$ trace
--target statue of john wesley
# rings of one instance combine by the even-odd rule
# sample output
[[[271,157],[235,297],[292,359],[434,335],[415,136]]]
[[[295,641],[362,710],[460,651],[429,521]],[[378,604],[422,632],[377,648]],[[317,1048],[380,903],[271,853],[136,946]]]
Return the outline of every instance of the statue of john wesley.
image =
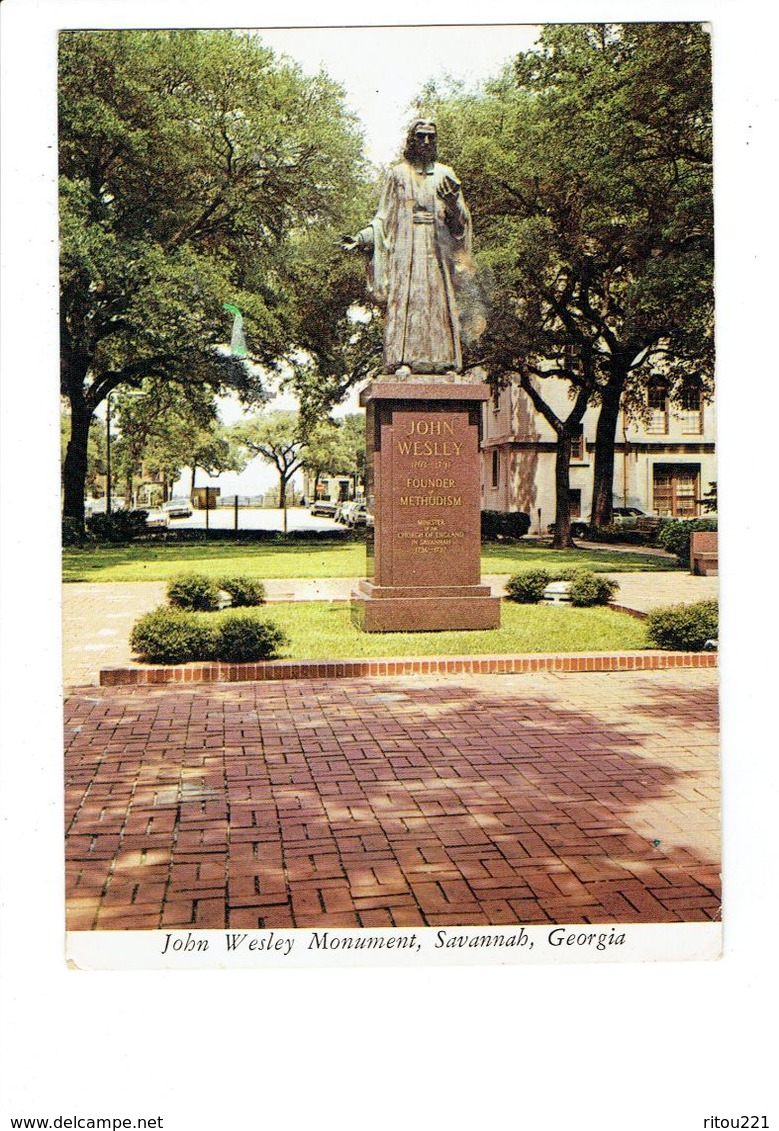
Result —
[[[437,131],[433,121],[417,120],[409,130],[403,160],[389,170],[377,213],[371,223],[354,237],[344,237],[343,246],[346,250],[359,249],[369,254],[368,293],[386,308],[384,347],[384,370],[391,375],[438,374],[462,370],[461,338],[458,309],[458,293],[472,271],[470,256],[471,222],[458,179],[451,168],[436,161]]]

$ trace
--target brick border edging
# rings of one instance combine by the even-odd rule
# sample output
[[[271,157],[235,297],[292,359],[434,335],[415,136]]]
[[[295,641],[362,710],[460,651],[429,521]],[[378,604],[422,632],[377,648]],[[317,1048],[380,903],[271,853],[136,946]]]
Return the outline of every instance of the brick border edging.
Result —
[[[639,620],[645,620],[648,615],[646,611],[639,610],[613,602],[608,602],[607,607],[613,611],[625,614]]]
[[[99,681],[101,686],[140,685],[309,679],[354,678],[425,674],[517,674],[533,672],[604,672],[651,671],[678,668],[716,668],[718,655],[710,652],[645,651],[641,652],[432,657],[423,658],[326,661],[290,661],[280,660],[241,664],[229,664],[217,662],[151,666],[113,667],[101,669]]]

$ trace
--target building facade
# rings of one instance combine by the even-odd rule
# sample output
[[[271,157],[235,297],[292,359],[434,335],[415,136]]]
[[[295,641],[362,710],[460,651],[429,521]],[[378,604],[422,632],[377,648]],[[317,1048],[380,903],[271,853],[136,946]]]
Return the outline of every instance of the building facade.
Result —
[[[667,383],[659,375],[648,385],[643,413],[633,418],[620,413],[615,445],[613,506],[634,507],[650,515],[667,515],[680,518],[697,517],[702,511],[700,499],[717,477],[715,446],[716,423],[714,402],[706,402],[699,382],[690,380],[672,403]],[[483,409],[482,452],[482,505],[485,510],[526,512],[530,516],[532,533],[544,533],[555,516],[555,433],[518,385],[511,385],[495,393]],[[588,407],[578,436],[574,443],[570,466],[571,517],[588,521],[592,505],[595,436],[599,407]],[[543,396],[561,418],[570,413],[569,385],[563,380],[548,378],[543,381]]]

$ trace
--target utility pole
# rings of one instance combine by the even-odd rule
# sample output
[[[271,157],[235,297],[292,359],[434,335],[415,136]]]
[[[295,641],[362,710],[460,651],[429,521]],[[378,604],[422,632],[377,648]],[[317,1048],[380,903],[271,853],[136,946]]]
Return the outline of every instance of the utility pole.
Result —
[[[106,396],[106,515],[110,516],[112,512],[112,500],[111,463],[111,391]]]

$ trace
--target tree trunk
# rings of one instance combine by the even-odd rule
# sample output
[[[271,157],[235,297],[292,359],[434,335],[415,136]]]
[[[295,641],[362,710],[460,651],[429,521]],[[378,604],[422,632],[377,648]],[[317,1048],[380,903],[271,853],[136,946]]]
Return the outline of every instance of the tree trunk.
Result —
[[[573,548],[574,544],[571,533],[570,476],[571,442],[571,432],[569,428],[563,427],[557,434],[555,465],[555,486],[556,496],[555,519],[555,531],[552,544],[554,548],[563,549]]]
[[[87,470],[87,456],[89,432],[92,415],[92,411],[82,397],[70,396],[71,418],[71,432],[67,447],[63,468],[63,486],[64,490],[63,517],[70,520],[78,529],[83,534],[85,514],[84,500]]]
[[[590,523],[596,527],[608,526],[612,521],[613,514],[614,462],[616,436],[621,398],[625,380],[625,374],[620,371],[613,373],[603,392],[601,406],[596,429],[593,482],[593,493]]]

